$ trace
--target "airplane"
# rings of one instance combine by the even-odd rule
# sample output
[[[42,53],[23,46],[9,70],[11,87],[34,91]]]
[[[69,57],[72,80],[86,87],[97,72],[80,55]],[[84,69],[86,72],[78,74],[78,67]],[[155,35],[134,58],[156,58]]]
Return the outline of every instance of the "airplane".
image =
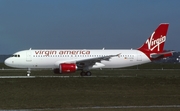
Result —
[[[93,74],[89,71],[92,69],[103,68],[119,68],[132,66],[151,62],[151,61],[163,58],[169,57],[173,55],[173,52],[164,50],[164,46],[169,25],[168,23],[161,23],[158,27],[144,43],[140,48],[134,49],[124,50],[126,49],[107,49],[107,50],[103,48],[102,50],[90,49],[32,49],[20,51],[15,53],[10,57],[5,60],[4,63],[8,66],[16,68],[27,68],[27,74],[30,75],[31,71],[31,69],[51,68],[55,74],[73,73],[78,70],[82,71],[80,73],[81,76],[90,76]]]

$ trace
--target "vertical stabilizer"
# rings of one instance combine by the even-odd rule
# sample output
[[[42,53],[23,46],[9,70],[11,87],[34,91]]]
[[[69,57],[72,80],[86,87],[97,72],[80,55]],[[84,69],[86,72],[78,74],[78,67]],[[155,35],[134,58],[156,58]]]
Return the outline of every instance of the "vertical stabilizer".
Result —
[[[165,40],[166,42],[166,37],[168,29],[169,24],[167,23],[161,23],[159,26],[151,35],[141,47],[137,49],[143,52],[155,53],[159,53],[163,52],[164,48]]]

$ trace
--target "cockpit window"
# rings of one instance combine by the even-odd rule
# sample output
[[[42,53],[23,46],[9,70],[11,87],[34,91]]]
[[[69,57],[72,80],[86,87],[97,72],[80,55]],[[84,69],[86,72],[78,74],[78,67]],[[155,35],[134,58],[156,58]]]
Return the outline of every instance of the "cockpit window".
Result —
[[[20,55],[15,54],[13,55],[11,56],[13,57],[20,57]]]

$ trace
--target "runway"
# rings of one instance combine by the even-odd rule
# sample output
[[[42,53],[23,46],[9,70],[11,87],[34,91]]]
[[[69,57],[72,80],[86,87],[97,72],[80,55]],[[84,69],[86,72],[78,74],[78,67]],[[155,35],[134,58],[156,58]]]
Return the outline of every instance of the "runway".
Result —
[[[109,106],[105,107],[101,106],[91,107],[86,107],[72,108],[73,109],[129,109],[134,108],[132,109],[141,108],[180,108],[180,105],[154,105],[150,106]]]
[[[1,79],[6,78],[36,78],[36,76],[0,76],[0,78],[3,78]]]
[[[0,76],[0,79],[9,78],[23,78],[21,79],[26,78],[98,78],[96,77],[103,78],[114,77],[118,77],[122,78],[127,77],[137,77],[135,76]]]
[[[180,108],[180,105],[153,105],[151,106],[109,106],[105,107],[101,106],[89,107],[84,107],[70,108],[53,108],[39,109],[24,109],[12,110],[14,109],[10,110],[0,110],[1,111],[37,111],[35,110],[39,111],[52,110],[52,111],[65,110],[81,110],[85,109],[83,110],[88,109],[137,109],[148,108],[146,109],[155,108]]]

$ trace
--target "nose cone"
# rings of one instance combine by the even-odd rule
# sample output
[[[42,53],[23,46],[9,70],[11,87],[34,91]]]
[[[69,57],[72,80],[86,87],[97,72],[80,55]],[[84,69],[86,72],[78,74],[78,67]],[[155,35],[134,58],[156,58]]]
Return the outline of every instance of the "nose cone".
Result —
[[[10,66],[11,65],[13,61],[10,61],[10,59],[8,57],[4,62],[5,65]]]

